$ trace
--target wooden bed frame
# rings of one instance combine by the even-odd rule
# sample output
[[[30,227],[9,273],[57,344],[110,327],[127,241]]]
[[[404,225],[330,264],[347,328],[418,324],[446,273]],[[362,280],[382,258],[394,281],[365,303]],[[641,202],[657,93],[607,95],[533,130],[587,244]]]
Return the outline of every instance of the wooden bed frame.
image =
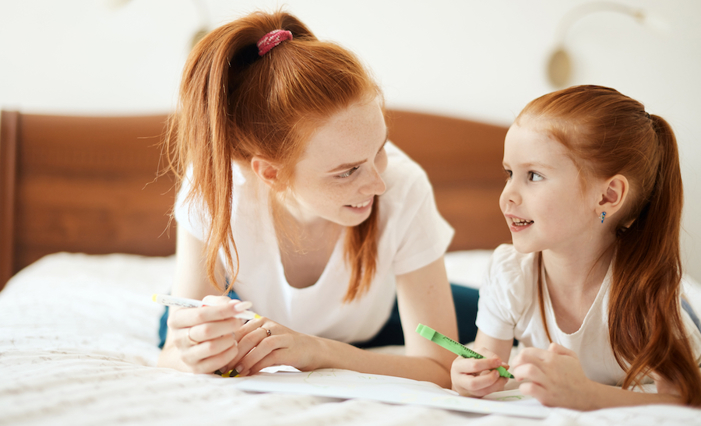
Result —
[[[0,116],[0,289],[19,270],[47,254],[63,251],[93,254],[126,253],[154,256],[171,255],[175,249],[174,228],[168,229],[169,212],[174,200],[174,179],[169,174],[156,179],[161,163],[160,142],[164,132],[166,116],[94,117],[35,115],[4,110]],[[390,139],[425,168],[432,182],[439,211],[457,231],[449,250],[490,249],[511,239],[498,206],[498,198],[504,183],[501,161],[506,128],[472,121],[411,112],[389,110]]]

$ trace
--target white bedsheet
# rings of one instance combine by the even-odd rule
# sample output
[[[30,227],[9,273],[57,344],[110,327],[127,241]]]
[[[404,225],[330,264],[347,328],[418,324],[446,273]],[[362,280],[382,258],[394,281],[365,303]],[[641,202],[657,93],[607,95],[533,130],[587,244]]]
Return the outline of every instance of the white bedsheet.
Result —
[[[92,256],[60,253],[46,257],[17,274],[0,294],[0,424],[25,425],[37,424],[68,425],[121,424],[178,425],[219,424],[272,425],[376,424],[381,425],[431,424],[508,425],[612,425],[701,424],[701,410],[668,406],[612,409],[586,413],[555,408],[546,419],[538,420],[492,415],[469,414],[411,405],[393,405],[361,399],[346,400],[277,393],[247,393],[234,388],[235,380],[208,375],[195,375],[155,367],[159,351],[156,346],[158,321],[162,308],[150,300],[152,293],[168,291],[173,273],[173,258],[149,258],[125,255]]]

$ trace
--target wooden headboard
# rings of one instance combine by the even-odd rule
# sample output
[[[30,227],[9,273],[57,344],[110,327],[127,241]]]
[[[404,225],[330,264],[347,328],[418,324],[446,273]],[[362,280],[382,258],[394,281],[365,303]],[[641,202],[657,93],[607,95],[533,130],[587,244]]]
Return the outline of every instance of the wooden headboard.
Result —
[[[175,251],[174,228],[168,230],[169,212],[174,200],[173,179],[167,175],[156,179],[161,163],[159,143],[164,133],[166,116],[98,117],[35,115],[3,111],[0,117],[0,290],[14,273],[47,254],[63,251],[93,254],[124,253],[147,255],[170,255]],[[433,185],[439,210],[457,232],[449,250],[488,249],[511,239],[499,210],[498,199],[504,180],[500,164],[506,128],[465,120],[418,113],[389,110],[388,117],[391,140],[424,167]]]

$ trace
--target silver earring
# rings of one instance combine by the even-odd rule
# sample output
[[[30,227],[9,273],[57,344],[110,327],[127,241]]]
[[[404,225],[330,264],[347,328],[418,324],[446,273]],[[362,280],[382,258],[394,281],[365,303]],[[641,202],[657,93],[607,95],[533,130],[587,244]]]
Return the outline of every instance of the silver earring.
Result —
[[[600,218],[602,224],[603,224],[605,219],[606,213],[605,211],[601,213]]]

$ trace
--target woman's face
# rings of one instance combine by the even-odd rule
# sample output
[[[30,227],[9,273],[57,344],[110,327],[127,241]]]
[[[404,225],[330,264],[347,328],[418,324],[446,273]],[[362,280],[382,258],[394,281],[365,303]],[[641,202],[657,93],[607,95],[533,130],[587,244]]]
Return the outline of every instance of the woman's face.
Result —
[[[387,130],[379,100],[357,103],[335,114],[314,133],[295,168],[290,193],[286,204],[292,215],[302,223],[312,223],[321,219],[333,222],[343,226],[355,226],[366,220],[372,211],[375,196],[384,193],[386,186],[381,176],[387,166],[387,157],[384,147],[387,137]]]

